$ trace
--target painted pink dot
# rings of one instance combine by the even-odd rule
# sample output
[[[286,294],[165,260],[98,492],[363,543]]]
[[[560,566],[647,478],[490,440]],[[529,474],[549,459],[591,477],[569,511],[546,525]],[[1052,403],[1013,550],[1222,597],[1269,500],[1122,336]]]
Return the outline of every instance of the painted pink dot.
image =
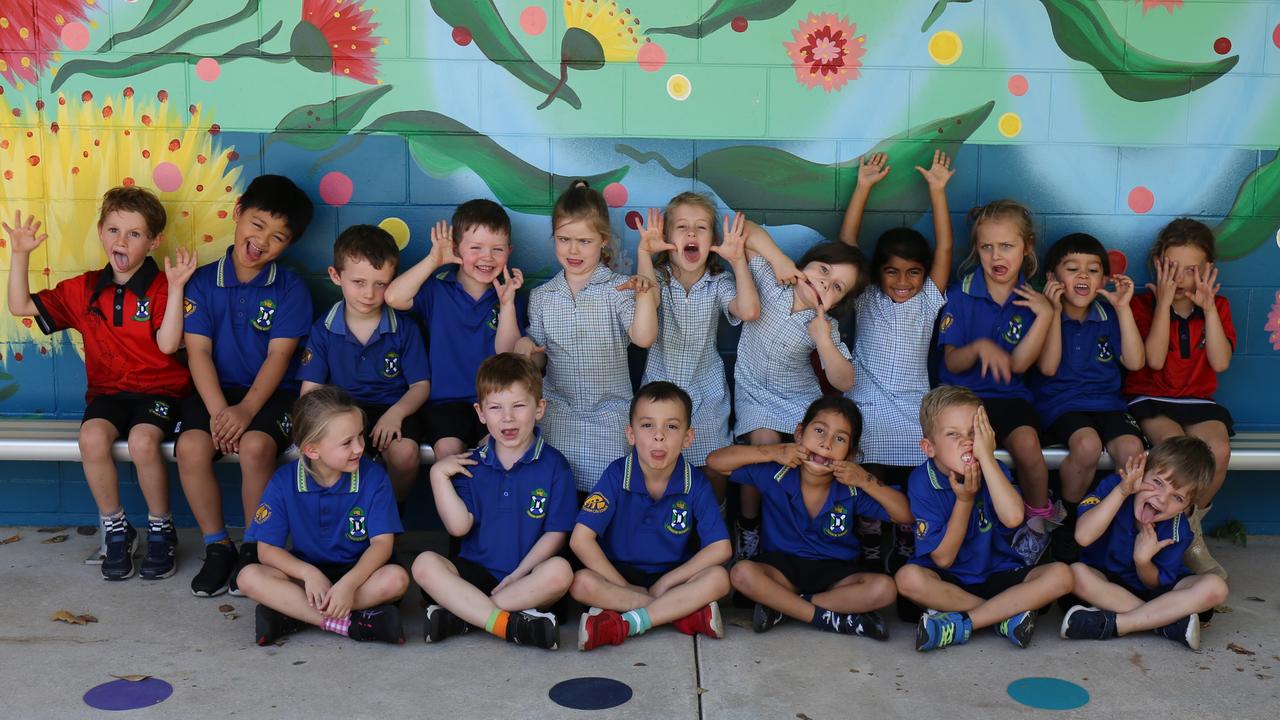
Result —
[[[60,35],[63,43],[69,50],[76,51],[84,50],[88,46],[90,38],[89,30],[82,23],[69,23],[63,27]]]
[[[1278,48],[1280,48],[1280,24],[1277,24],[1273,31],[1272,39],[1274,45]]]
[[[1026,77],[1022,75],[1016,74],[1009,78],[1008,83],[1008,89],[1011,94],[1019,97],[1025,95],[1028,91],[1029,87],[1029,83]]]
[[[1225,55],[1230,52],[1232,48],[1232,44],[1228,37],[1220,37],[1215,40],[1213,47],[1216,53],[1220,55]]]
[[[1140,214],[1144,214],[1150,211],[1154,206],[1155,198],[1153,192],[1144,186],[1136,186],[1128,193],[1128,206],[1134,212]]]
[[[205,82],[214,82],[220,75],[221,69],[217,59],[206,57],[197,61],[195,68],[196,74],[199,79]]]
[[[473,37],[471,31],[466,26],[456,26],[452,32],[452,38],[455,43],[460,46],[465,46],[471,43]]]
[[[607,204],[611,207],[617,208],[626,204],[629,194],[625,186],[617,182],[612,182],[604,188],[602,193]]]
[[[649,72],[655,72],[661,69],[665,65],[666,59],[665,50],[659,45],[653,42],[647,42],[639,50],[637,56],[637,61],[642,70]]]
[[[1123,274],[1127,268],[1127,257],[1122,251],[1113,249],[1108,251],[1108,256],[1111,273],[1115,275]]]
[[[547,18],[545,10],[538,6],[529,6],[522,11],[519,17],[520,26],[524,32],[530,35],[539,35],[544,32],[547,24]]]
[[[735,16],[731,22],[731,28],[736,32],[741,33],[747,31],[749,23],[748,19],[742,16]]]
[[[183,180],[182,172],[177,165],[171,162],[162,162],[155,166],[152,179],[156,187],[163,192],[173,192],[177,190],[181,187]]]
[[[342,172],[333,171],[326,174],[321,180],[319,186],[319,193],[323,201],[330,205],[339,206],[347,204],[351,199],[354,189],[353,181]]]
[[[634,230],[639,230],[643,223],[643,216],[638,212],[633,210],[627,213],[624,220],[625,224],[630,228]]]

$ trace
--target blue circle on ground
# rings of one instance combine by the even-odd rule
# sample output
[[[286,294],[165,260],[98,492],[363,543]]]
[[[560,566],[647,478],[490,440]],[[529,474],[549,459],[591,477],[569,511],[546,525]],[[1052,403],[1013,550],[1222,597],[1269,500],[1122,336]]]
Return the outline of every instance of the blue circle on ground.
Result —
[[[628,702],[632,697],[634,691],[626,684],[613,679],[598,677],[582,677],[559,682],[549,690],[549,696],[552,701],[563,707],[580,710],[600,710],[612,708]]]
[[[86,692],[83,699],[86,704],[97,709],[111,711],[122,711],[150,707],[166,700],[173,692],[173,687],[165,681],[155,678],[148,678],[138,681],[120,679],[99,685]]]
[[[1067,710],[1079,708],[1087,704],[1090,700],[1089,692],[1079,685],[1062,679],[1043,677],[1031,677],[1017,680],[1009,684],[1007,691],[1012,698],[1020,703],[1036,709],[1051,710]]]

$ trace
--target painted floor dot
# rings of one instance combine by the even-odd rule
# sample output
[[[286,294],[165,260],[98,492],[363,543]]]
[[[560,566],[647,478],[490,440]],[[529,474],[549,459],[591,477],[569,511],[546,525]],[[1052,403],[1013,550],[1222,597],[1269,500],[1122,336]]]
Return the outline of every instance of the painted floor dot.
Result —
[[[1127,201],[1129,208],[1134,212],[1140,214],[1144,214],[1153,209],[1155,200],[1153,192],[1145,186],[1136,186],[1129,191]]]
[[[999,132],[1006,137],[1011,138],[1015,137],[1020,134],[1022,127],[1022,122],[1020,116],[1015,113],[1009,112],[1000,116],[997,125]]]
[[[960,37],[955,32],[948,30],[942,30],[930,37],[928,44],[928,53],[935,62],[942,65],[950,65],[956,62],[961,56],[963,52],[963,43]]]
[[[681,102],[687,99],[691,94],[692,88],[690,80],[685,75],[677,73],[670,76],[667,81],[666,86],[667,91],[670,97],[675,100]]]
[[[1067,710],[1079,708],[1089,703],[1090,695],[1086,689],[1074,683],[1056,678],[1032,677],[1013,681],[1007,688],[1008,695],[1018,702],[1029,707],[1045,710]]]
[[[548,694],[552,701],[563,707],[580,710],[602,710],[619,706],[629,701],[633,694],[632,689],[624,683],[613,679],[598,677],[581,677],[560,682],[551,688]]]
[[[86,704],[99,710],[120,711],[151,707],[167,699],[173,692],[173,687],[165,681],[155,678],[147,678],[137,681],[120,679],[99,685],[86,692],[83,699]]]

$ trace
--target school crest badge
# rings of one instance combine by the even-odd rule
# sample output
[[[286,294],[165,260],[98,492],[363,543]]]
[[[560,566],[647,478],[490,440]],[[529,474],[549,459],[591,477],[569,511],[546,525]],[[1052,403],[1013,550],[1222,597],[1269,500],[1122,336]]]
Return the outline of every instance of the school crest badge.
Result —
[[[183,305],[184,317],[190,317],[195,312],[197,305],[189,298],[184,298]]]
[[[685,501],[678,500],[673,503],[668,521],[664,526],[667,531],[676,535],[681,535],[687,533],[691,528],[689,514],[689,510]]]
[[[1100,503],[1100,498],[1094,495],[1090,495],[1081,501],[1079,504],[1081,507],[1088,506],[1096,505]]]
[[[159,400],[155,400],[149,411],[152,415],[167,421],[170,418],[171,406],[167,401]]]
[[[541,488],[537,488],[531,492],[529,508],[527,510],[527,515],[532,518],[537,519],[541,519],[545,517],[547,508],[548,494],[546,490]]]
[[[496,330],[498,325],[499,313],[499,306],[496,302],[492,308],[489,318],[487,322],[487,327],[492,330]]]
[[[1109,341],[1109,336],[1105,335],[1100,335],[1097,340],[1097,346],[1096,359],[1100,362],[1111,362],[1114,358],[1113,350]]]
[[[305,348],[302,353],[300,360],[301,365],[305,366],[309,364],[313,357],[313,354],[310,348]]]
[[[848,511],[843,504],[836,504],[829,513],[824,533],[831,537],[840,537],[845,535],[849,532],[848,519]]]
[[[291,436],[292,430],[292,422],[290,414],[286,412],[280,416],[280,417],[277,421],[277,426],[285,437]]]
[[[584,511],[592,513],[604,513],[609,507],[608,499],[599,492],[595,492],[588,496],[584,502],[583,507]]]
[[[382,363],[381,373],[383,377],[392,378],[399,376],[401,371],[401,356],[397,353],[393,351],[389,351],[383,356]]]
[[[151,317],[151,298],[141,297],[137,299],[136,309],[133,318],[136,321],[148,321]]]
[[[272,299],[264,299],[259,304],[256,315],[252,323],[253,327],[262,331],[268,331],[272,327],[276,310],[276,305]]]
[[[939,327],[939,333],[944,333],[954,324],[954,316],[950,313],[945,313],[942,317]]]
[[[352,508],[347,519],[348,525],[346,536],[349,540],[360,542],[368,539],[367,520],[364,511],[357,506]]]
[[[1005,342],[1011,345],[1016,345],[1023,337],[1025,330],[1025,319],[1021,313],[1015,313],[1010,319],[1003,334],[1003,338]]]
[[[923,539],[926,535],[928,531],[928,525],[927,521],[920,519],[916,519],[916,535],[918,539]]]
[[[985,502],[982,498],[978,498],[975,507],[977,514],[979,532],[984,533],[989,532],[993,526],[986,512],[985,506]]]
[[[270,506],[264,503],[259,505],[254,514],[253,521],[260,525],[266,522],[271,517],[271,511]]]

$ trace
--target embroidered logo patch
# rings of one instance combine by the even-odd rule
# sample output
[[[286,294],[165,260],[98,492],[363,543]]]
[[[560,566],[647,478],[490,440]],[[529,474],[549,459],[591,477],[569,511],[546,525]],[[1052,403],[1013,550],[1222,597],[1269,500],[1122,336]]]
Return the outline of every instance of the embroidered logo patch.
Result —
[[[303,366],[307,366],[313,357],[313,353],[309,347],[303,350],[300,360],[300,364]]]
[[[184,298],[183,305],[184,313],[184,317],[190,317],[194,313],[198,306],[189,298]]]
[[[348,529],[346,535],[347,539],[358,542],[366,540],[368,536],[367,525],[367,519],[364,512],[361,507],[355,506],[350,512],[348,518]]]
[[[1097,348],[1096,359],[1101,362],[1111,362],[1114,358],[1114,354],[1109,340],[1109,336],[1105,335],[1100,335],[1097,340]]]
[[[531,492],[529,508],[527,510],[527,515],[532,518],[537,519],[541,519],[545,517],[546,513],[546,507],[548,499],[548,492],[540,487]]]
[[[500,307],[496,302],[492,308],[489,318],[487,322],[487,327],[492,330],[496,330],[498,323]]]
[[[603,513],[610,507],[607,498],[600,493],[596,492],[588,496],[584,502],[583,507],[583,511],[594,513]]]
[[[132,318],[136,321],[148,321],[151,317],[151,298],[141,297],[137,299],[136,310]]]
[[[383,377],[392,378],[399,376],[401,371],[401,358],[398,353],[392,351],[385,354],[383,358],[381,373]]]
[[[664,528],[672,534],[681,535],[690,531],[689,512],[685,502],[681,500],[677,500],[672,507],[670,517]]]
[[[989,532],[993,527],[985,509],[985,501],[980,497],[975,504],[975,509],[977,513],[979,532],[984,533]]]
[[[954,317],[950,312],[943,315],[940,323],[939,332],[944,333],[951,327],[954,322]]]
[[[263,331],[268,331],[272,326],[276,309],[276,305],[272,299],[264,299],[259,304],[255,318],[252,324],[256,329]]]
[[[1016,345],[1023,337],[1025,329],[1024,327],[1025,321],[1021,313],[1016,313],[1010,318],[1003,335],[1005,342],[1011,345]]]
[[[829,536],[834,537],[840,537],[846,535],[849,531],[847,520],[848,518],[848,510],[841,504],[836,504],[829,513],[826,526],[823,531]]]
[[[927,521],[920,519],[916,519],[916,532],[917,538],[922,539],[925,537],[928,531],[928,525]]]
[[[1100,498],[1096,496],[1090,495],[1080,502],[1080,506],[1089,506],[1096,505],[1100,503]]]
[[[286,412],[277,420],[277,425],[283,435],[287,437],[291,436],[292,428],[292,422],[291,415]]]
[[[149,412],[153,415],[164,420],[169,420],[171,409],[171,405],[167,401],[159,400],[155,400]]]
[[[270,506],[264,503],[259,505],[254,514],[254,522],[258,524],[263,524],[271,517],[271,511]]]

